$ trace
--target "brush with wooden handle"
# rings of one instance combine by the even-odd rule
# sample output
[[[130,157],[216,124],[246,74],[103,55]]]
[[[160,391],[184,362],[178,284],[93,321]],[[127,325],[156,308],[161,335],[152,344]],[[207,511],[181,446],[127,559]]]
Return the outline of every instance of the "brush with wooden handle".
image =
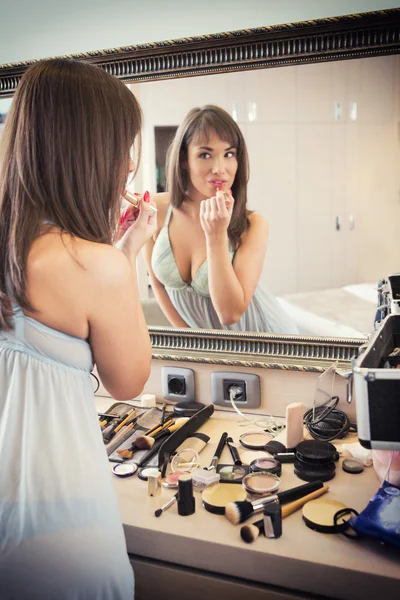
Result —
[[[133,428],[136,423],[137,417],[135,417],[129,424],[122,427],[106,446],[108,457],[113,452],[133,434]],[[148,430],[147,434],[158,431],[160,429],[160,425],[158,424]],[[127,430],[130,433],[126,434]]]
[[[161,425],[159,424],[146,432],[146,433],[142,435],[137,437],[133,442],[130,448],[127,449],[117,450],[117,452],[120,456],[126,460],[132,458],[133,454],[136,450],[143,450],[150,449],[153,445],[155,440],[164,435],[164,432],[169,431],[166,435],[173,432],[169,430],[174,426],[172,418],[170,418]],[[184,423],[180,423],[176,429],[178,429]],[[183,421],[186,422],[187,418]]]
[[[114,430],[114,434],[118,433],[122,428],[124,426],[132,422],[132,421],[135,417],[136,413],[136,409],[134,407],[129,413],[119,424]]]
[[[291,514],[301,508],[308,502],[324,494],[329,490],[329,486],[324,486],[303,497],[281,507],[282,517],[283,518]],[[264,533],[264,520],[262,519],[250,525],[245,525],[241,527],[240,533],[241,537],[245,542],[250,543],[254,542],[261,533]]]

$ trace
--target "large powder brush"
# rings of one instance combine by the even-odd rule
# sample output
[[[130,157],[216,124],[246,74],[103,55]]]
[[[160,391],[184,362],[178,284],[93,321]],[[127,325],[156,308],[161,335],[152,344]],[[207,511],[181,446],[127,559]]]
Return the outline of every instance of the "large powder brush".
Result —
[[[244,522],[253,515],[263,511],[266,504],[279,501],[282,505],[292,502],[309,494],[325,486],[322,481],[315,481],[275,494],[256,500],[252,502],[248,501],[241,501],[228,503],[225,508],[225,516],[234,525]]]
[[[329,486],[324,486],[319,489],[293,502],[287,504],[282,507],[282,519],[303,507],[308,502],[324,494],[329,490]],[[241,527],[240,534],[242,539],[247,543],[251,543],[255,541],[259,535],[264,533],[264,519],[262,519],[250,525],[245,525]]]

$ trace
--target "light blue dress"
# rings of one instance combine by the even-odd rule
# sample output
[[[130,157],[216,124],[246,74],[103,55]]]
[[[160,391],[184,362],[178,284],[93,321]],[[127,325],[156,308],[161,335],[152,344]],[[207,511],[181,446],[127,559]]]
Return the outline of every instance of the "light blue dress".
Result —
[[[169,236],[169,224],[172,213],[171,204],[168,209],[164,225],[160,231],[154,246],[151,261],[154,274],[163,285],[173,305],[179,314],[190,327],[202,329],[222,329],[253,332],[266,332],[280,334],[297,334],[298,330],[295,324],[282,308],[274,296],[258,285],[247,309],[238,321],[231,325],[222,325],[214,308],[209,291],[208,280],[208,264],[206,259],[196,273],[190,285],[181,278],[172,249]],[[234,257],[234,252],[229,241],[229,250],[232,261]],[[225,302],[229,303],[228,295]]]
[[[112,482],[112,477],[98,422],[90,373],[93,366],[91,348],[87,341],[54,330],[25,315],[18,306],[14,305],[13,330],[0,332],[0,600],[132,600],[134,595],[133,572],[128,559],[124,535]]]

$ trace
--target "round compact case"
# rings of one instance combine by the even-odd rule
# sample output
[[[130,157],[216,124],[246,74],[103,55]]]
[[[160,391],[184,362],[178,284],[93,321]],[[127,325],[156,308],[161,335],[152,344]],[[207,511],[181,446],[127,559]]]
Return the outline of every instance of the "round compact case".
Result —
[[[264,450],[264,448],[267,443],[272,441],[272,436],[264,431],[259,429],[260,430],[254,430],[248,431],[244,433],[240,436],[239,441],[244,447],[250,450]]]
[[[282,471],[282,464],[272,456],[270,457],[261,457],[256,459],[251,462],[250,467],[250,471],[254,473],[259,472],[266,472],[271,473],[275,475],[280,476]]]
[[[250,473],[243,478],[242,484],[247,493],[254,498],[264,497],[274,493],[279,489],[281,481],[278,476],[268,472],[262,471],[260,472],[256,472]]]
[[[300,443],[296,448],[296,457],[294,463],[294,472],[300,479],[311,482],[319,480],[324,482],[332,479],[335,475],[335,461],[338,460],[338,454],[336,448],[328,442],[316,440],[308,440]]]

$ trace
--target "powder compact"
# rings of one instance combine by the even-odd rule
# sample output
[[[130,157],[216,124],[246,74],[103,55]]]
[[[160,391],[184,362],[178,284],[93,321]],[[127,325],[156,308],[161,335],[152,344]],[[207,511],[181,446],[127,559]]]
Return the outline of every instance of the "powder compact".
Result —
[[[318,480],[325,482],[331,480],[335,475],[335,462],[339,457],[335,446],[325,441],[313,440],[308,440],[300,442],[296,448],[294,466],[294,473],[301,479],[309,482]]]
[[[121,463],[123,464],[116,464],[112,469],[113,473],[117,476],[121,478],[125,478],[133,475],[137,470],[137,465],[133,463],[134,464],[127,464]]]
[[[149,475],[153,476],[157,473],[159,473],[158,469],[157,469],[153,467],[146,467],[138,471],[138,478],[144,481],[148,481],[148,479]]]
[[[178,481],[180,476],[184,474],[184,472],[182,471],[176,471],[168,474],[162,482],[162,486],[166,488],[173,489],[177,489],[178,487]]]
[[[352,516],[352,509],[348,509],[342,502],[331,499],[318,499],[307,502],[303,507],[302,511],[305,524],[310,528],[321,533],[340,533],[349,527],[348,521]],[[337,515],[339,518],[334,517],[338,512],[341,516]]]
[[[270,457],[264,457],[258,458],[252,461],[250,465],[250,472],[266,472],[271,473],[275,475],[280,476],[282,471],[282,464],[278,461],[271,455]]]
[[[243,477],[249,473],[249,467],[241,465],[228,465],[222,464],[217,466],[217,473],[219,474],[221,483],[242,483]]]
[[[239,440],[242,445],[246,448],[252,450],[264,450],[265,445],[272,440],[272,436],[264,431],[260,430],[254,430],[243,433],[240,437]]]
[[[202,502],[205,509],[211,513],[225,515],[225,508],[228,503],[240,501],[245,501],[247,495],[245,490],[240,486],[232,485],[225,483],[220,483],[205,489],[202,493]]]
[[[279,489],[281,481],[278,476],[267,472],[254,472],[248,474],[243,478],[242,485],[249,495],[256,497],[263,497],[275,493]]]

